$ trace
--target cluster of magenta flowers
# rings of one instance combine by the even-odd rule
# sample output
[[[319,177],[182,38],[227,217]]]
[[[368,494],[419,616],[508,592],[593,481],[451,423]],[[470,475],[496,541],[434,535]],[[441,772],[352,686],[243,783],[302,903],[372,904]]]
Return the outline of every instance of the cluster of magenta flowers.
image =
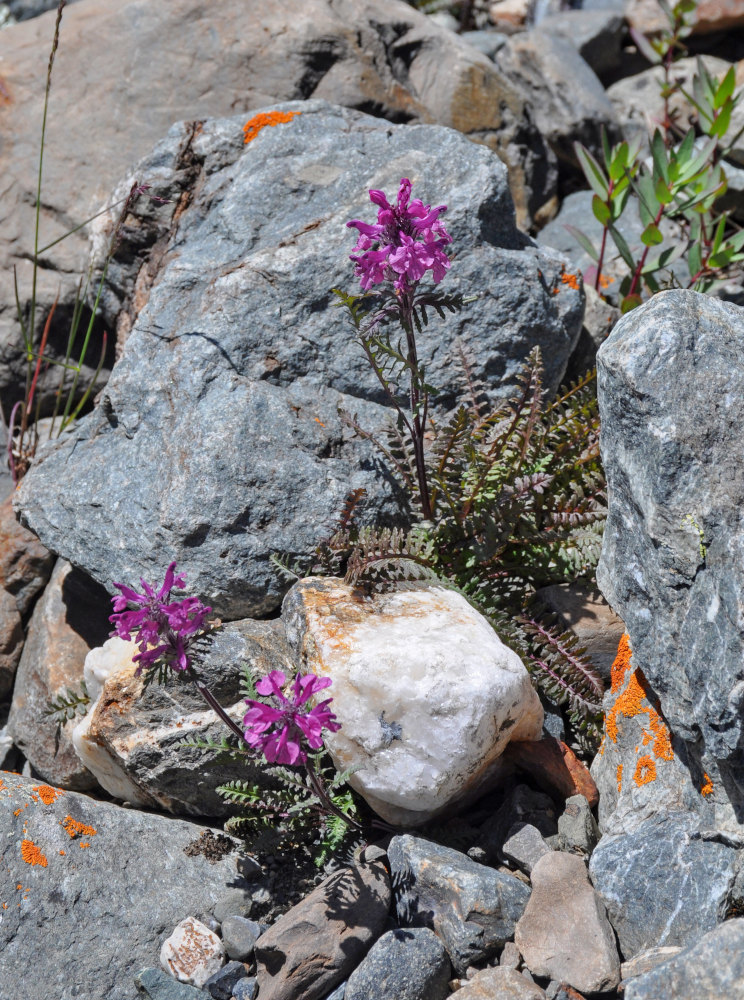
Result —
[[[309,674],[295,676],[288,695],[283,690],[287,683],[286,674],[276,669],[255,684],[256,691],[267,702],[245,699],[249,707],[240,730],[205,686],[197,681],[197,686],[207,702],[248,745],[261,751],[268,763],[307,764],[307,749],[320,750],[323,744],[322,730],[338,731],[340,725],[328,707],[332,699],[328,699],[311,708],[308,701],[318,692],[330,686],[332,679]],[[185,576],[177,573],[175,561],[168,566],[163,584],[158,590],[142,579],[142,594],[122,584],[114,583],[120,594],[112,598],[114,613],[109,619],[115,627],[112,634],[137,643],[140,651],[132,658],[137,664],[136,674],[162,663],[178,671],[191,670],[190,645],[205,628],[207,615],[212,611],[195,597],[172,598],[172,590],[185,587]]]
[[[268,762],[293,765],[307,762],[305,746],[315,751],[323,747],[323,728],[334,732],[342,728],[328,707],[332,699],[327,699],[312,708],[308,705],[309,699],[332,683],[330,678],[320,678],[313,674],[296,675],[288,695],[283,690],[287,682],[286,674],[279,670],[274,670],[255,684],[257,693],[266,698],[266,703],[246,698],[249,709],[243,719],[244,737],[248,745],[261,750]]]
[[[427,271],[431,270],[435,284],[442,280],[451,263],[444,249],[452,240],[438,216],[446,211],[445,204],[432,208],[418,199],[410,200],[412,186],[410,180],[403,178],[395,205],[391,205],[382,191],[373,189],[369,191],[370,200],[379,207],[377,224],[369,224],[359,220],[350,221],[345,225],[358,229],[359,236],[350,259],[356,263],[355,273],[360,279],[362,289],[366,291],[376,284],[391,280],[397,292],[408,292],[421,280]]]
[[[133,658],[137,665],[137,675],[161,662],[178,671],[188,670],[191,666],[189,647],[198,634],[204,629],[207,616],[212,609],[204,605],[195,597],[187,597],[177,600],[172,598],[172,590],[186,586],[184,574],[176,575],[176,563],[172,562],[168,567],[163,584],[158,591],[141,578],[142,594],[120,583],[113,584],[121,593],[112,598],[114,613],[109,619],[114,626],[112,634],[128,641],[134,639],[140,650]]]

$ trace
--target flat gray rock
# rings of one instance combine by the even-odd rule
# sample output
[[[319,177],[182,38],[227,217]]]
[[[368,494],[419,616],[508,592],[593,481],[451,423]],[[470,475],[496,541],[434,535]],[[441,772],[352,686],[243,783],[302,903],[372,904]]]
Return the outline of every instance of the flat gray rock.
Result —
[[[5,903],[0,924],[0,946],[3,956],[3,976],[0,994],[5,998],[29,996],[30,975],[36,991],[62,1000],[73,1000],[82,996],[104,996],[109,1000],[132,1000],[134,974],[156,962],[161,943],[179,921],[196,911],[208,909],[237,877],[238,842],[219,833],[222,856],[207,858],[198,851],[204,827],[99,801],[4,773],[0,782],[0,833],[4,863],[0,871],[0,902]],[[50,946],[50,928],[54,928],[54,945]]]
[[[641,670],[672,736],[671,746],[687,770],[686,785],[695,790],[694,807],[710,827],[742,832],[744,758],[744,691],[741,669],[744,653],[744,531],[741,516],[744,500],[744,449],[741,431],[744,421],[744,311],[739,307],[692,291],[667,291],[622,318],[598,354],[602,454],[608,482],[609,508],[597,578],[600,589],[628,627],[634,667]],[[638,762],[626,755],[623,781],[630,778]]]
[[[617,836],[604,836],[592,854],[589,869],[592,882],[605,904],[624,959],[628,960],[638,953],[657,946],[686,946],[693,943],[724,918],[736,874],[737,851],[721,843],[703,838],[696,826],[696,818],[688,813],[679,813],[646,821],[635,832]]]
[[[693,946],[663,964],[632,981],[628,984],[624,994],[625,1000],[679,1000],[684,997],[693,997],[697,1000],[742,1000],[744,996],[744,918],[736,918],[723,923],[706,934]]]
[[[548,388],[556,389],[580,330],[583,295],[563,282],[563,258],[538,249],[516,229],[504,166],[495,154],[454,131],[432,126],[396,126],[318,101],[277,106],[300,114],[287,123],[264,128],[245,146],[242,117],[205,122],[198,130],[177,124],[136,173],[155,195],[171,199],[158,217],[142,216],[139,229],[165,233],[159,269],[97,409],[58,442],[46,447],[15,498],[23,519],[46,544],[105,585],[155,578],[176,558],[192,590],[226,619],[266,614],[278,605],[286,585],[270,562],[271,553],[303,554],[332,529],[350,489],[367,489],[366,517],[381,521],[401,515],[388,476],[368,442],[349,439],[336,411],[342,406],[373,431],[387,418],[382,395],[343,311],[333,307],[332,288],[358,289],[348,256],[355,242],[345,221],[374,216],[367,189],[380,188],[394,196],[402,176],[411,176],[415,195],[450,206],[447,219],[457,256],[441,290],[484,295],[450,320],[432,318],[418,350],[429,362],[426,378],[443,389],[442,406],[453,402],[463,378],[455,343],[463,335],[476,373],[493,397],[506,393],[533,345],[542,347]],[[112,289],[136,284],[132,262],[111,267]],[[187,147],[193,170],[182,169]]]
[[[402,925],[429,926],[443,940],[455,971],[462,977],[469,966],[493,958],[513,936],[515,926],[530,898],[530,889],[515,877],[477,863],[455,850],[407,834],[392,838],[388,850],[398,918]]]

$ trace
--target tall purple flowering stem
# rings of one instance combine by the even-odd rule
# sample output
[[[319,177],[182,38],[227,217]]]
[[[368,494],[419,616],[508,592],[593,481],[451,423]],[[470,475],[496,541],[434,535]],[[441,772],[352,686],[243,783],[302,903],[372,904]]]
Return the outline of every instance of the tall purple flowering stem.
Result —
[[[402,178],[395,206],[391,205],[382,191],[375,189],[369,191],[370,200],[378,207],[377,223],[372,224],[357,220],[349,221],[346,226],[356,228],[359,235],[350,259],[356,263],[355,271],[364,292],[377,284],[392,283],[396,301],[395,310],[406,337],[406,364],[409,374],[408,398],[410,418],[406,415],[377,365],[367,337],[380,320],[390,314],[390,309],[384,309],[375,317],[362,340],[364,350],[385,392],[391,400],[410,436],[413,447],[422,513],[425,519],[431,519],[432,511],[424,458],[424,436],[428,412],[429,392],[420,369],[415,336],[417,291],[420,282],[429,270],[436,285],[442,280],[451,264],[445,248],[453,241],[438,217],[448,209],[444,204],[433,208],[418,199],[411,200],[412,185],[409,179]]]

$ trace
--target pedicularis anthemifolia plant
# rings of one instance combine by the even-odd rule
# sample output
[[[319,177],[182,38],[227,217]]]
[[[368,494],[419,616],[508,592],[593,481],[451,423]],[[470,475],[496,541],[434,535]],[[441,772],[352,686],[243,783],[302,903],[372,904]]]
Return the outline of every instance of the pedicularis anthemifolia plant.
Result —
[[[650,143],[650,162],[643,161],[647,151],[642,138],[611,147],[603,134],[603,165],[583,145],[575,143],[576,153],[593,193],[592,212],[603,228],[598,249],[582,231],[569,227],[595,263],[583,277],[599,291],[609,283],[603,271],[609,255],[608,235],[627,270],[619,285],[619,303],[623,313],[639,305],[645,297],[678,282],[669,269],[678,258],[686,258],[689,275],[686,287],[708,293],[724,281],[731,265],[744,261],[744,234],[717,205],[727,186],[723,161],[741,134],[729,135],[733,109],[743,96],[735,93],[735,70],[732,65],[720,81],[713,77],[699,58],[690,94],[673,74],[674,60],[687,53],[683,41],[690,32],[698,0],[681,0],[673,6],[659,0],[668,20],[669,28],[651,41],[638,32],[631,34],[648,61],[661,67],[659,86],[664,108]],[[643,226],[640,251],[634,252],[617,227],[629,204],[636,207]],[[697,113],[697,128],[682,129],[671,98],[682,93]],[[666,222],[672,226],[664,232],[661,225]]]

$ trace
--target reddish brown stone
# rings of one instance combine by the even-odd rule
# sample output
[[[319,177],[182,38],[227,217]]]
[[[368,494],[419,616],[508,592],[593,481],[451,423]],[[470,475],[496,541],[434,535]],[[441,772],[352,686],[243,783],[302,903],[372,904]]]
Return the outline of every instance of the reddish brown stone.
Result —
[[[19,613],[23,616],[30,609],[32,602],[48,581],[54,564],[54,556],[44,547],[33,533],[20,525],[16,519],[12,506],[12,497],[8,497],[0,505],[0,586],[14,596]]]
[[[599,794],[595,783],[586,767],[566,744],[546,735],[539,741],[510,743],[504,755],[517,767],[528,773],[533,780],[551,794],[557,794],[565,799],[577,794],[583,795],[593,809],[599,801]]]
[[[0,701],[4,700],[12,691],[16,670],[22,651],[24,635],[20,616],[14,598],[4,590],[0,588]]]
[[[280,918],[256,943],[257,976],[261,1000],[316,1000],[327,995],[350,974],[382,931],[389,909],[391,898],[389,874],[378,849],[372,848],[359,864],[333,873],[304,899]]]

